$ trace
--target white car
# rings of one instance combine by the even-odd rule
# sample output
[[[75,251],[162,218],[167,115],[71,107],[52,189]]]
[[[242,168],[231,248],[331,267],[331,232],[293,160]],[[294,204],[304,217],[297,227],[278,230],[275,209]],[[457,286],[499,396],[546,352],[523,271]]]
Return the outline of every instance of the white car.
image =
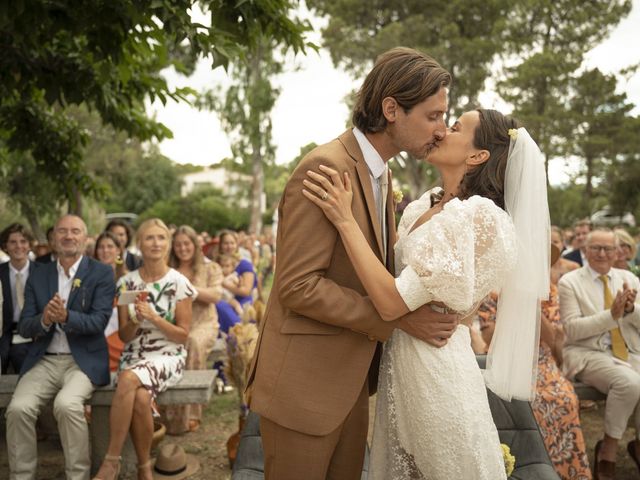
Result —
[[[606,206],[602,209],[597,211],[591,215],[590,220],[594,225],[613,227],[622,225],[629,227],[635,227],[636,223],[635,218],[632,213],[628,212],[619,215],[611,211],[610,207]]]

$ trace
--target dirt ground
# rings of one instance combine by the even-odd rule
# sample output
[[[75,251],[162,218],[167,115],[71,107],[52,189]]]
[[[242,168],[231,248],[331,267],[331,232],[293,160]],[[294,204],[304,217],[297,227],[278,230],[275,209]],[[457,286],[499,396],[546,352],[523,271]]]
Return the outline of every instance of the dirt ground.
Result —
[[[226,448],[227,439],[237,430],[237,397],[234,391],[223,395],[214,395],[204,414],[203,424],[198,431],[178,437],[166,436],[165,440],[181,444],[186,451],[198,457],[201,464],[200,472],[189,478],[193,480],[228,480],[232,476],[227,459]],[[38,480],[64,480],[63,460],[59,440],[53,436],[44,441],[38,443],[39,459]],[[593,452],[596,442],[601,436],[603,421],[604,404],[600,402],[597,409],[580,412],[590,461],[593,461]],[[628,429],[624,438],[620,444],[616,474],[617,480],[631,480],[640,478],[636,468],[626,451],[626,445],[633,437],[632,429]],[[4,418],[0,422],[0,479],[8,479],[8,472]],[[374,407],[374,398],[370,404]]]

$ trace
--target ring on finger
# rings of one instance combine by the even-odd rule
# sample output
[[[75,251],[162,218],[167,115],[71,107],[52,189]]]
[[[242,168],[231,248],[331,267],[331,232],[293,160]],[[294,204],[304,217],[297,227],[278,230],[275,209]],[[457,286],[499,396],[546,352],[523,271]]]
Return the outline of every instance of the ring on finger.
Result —
[[[324,191],[321,197],[321,198],[323,201],[328,200],[326,199],[330,196],[329,195],[327,191]]]

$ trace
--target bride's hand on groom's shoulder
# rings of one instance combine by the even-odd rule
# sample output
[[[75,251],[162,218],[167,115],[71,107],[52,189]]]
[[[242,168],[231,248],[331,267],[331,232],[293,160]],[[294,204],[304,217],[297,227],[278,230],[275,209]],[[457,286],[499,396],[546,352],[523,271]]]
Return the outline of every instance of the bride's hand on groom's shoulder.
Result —
[[[410,335],[437,347],[442,347],[446,344],[460,322],[460,315],[448,313],[443,313],[433,310],[429,304],[426,304],[414,311],[407,314],[400,319],[398,327]]]
[[[319,169],[321,173],[311,170],[306,171],[308,179],[303,180],[304,188],[302,192],[305,197],[321,208],[327,217],[336,227],[354,220],[351,208],[353,195],[350,178],[346,171],[341,177],[340,172],[320,164]]]

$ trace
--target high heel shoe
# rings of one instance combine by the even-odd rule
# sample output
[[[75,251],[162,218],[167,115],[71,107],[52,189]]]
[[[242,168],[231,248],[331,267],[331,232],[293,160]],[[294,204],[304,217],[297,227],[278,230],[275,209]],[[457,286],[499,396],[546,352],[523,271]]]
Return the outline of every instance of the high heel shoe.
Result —
[[[121,466],[121,457],[117,456],[105,455],[103,462],[98,472],[92,480],[117,480],[120,472]]]
[[[139,464],[137,468],[138,472],[138,480],[140,480],[153,479],[153,475],[151,467],[151,459],[148,460],[148,461],[143,464]]]

